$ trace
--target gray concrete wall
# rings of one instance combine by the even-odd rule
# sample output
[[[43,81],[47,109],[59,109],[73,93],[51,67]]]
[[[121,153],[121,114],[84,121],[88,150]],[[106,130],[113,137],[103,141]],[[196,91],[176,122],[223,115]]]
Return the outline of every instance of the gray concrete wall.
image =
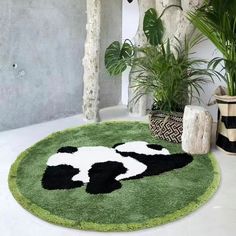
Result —
[[[85,29],[86,21],[86,0],[0,0],[0,27],[1,31],[0,36],[0,130],[11,129],[75,114],[82,112],[83,74],[82,59],[84,55],[84,44],[86,33]],[[103,0],[104,9],[102,46],[103,50],[107,41],[111,42],[114,38],[121,38],[121,1],[111,1]],[[120,100],[120,80],[108,81],[107,75],[103,67],[100,84],[101,88],[100,92],[102,97],[100,107],[118,104]],[[101,67],[105,63],[101,59]],[[14,69],[13,65],[18,65]],[[113,20],[117,18],[118,16],[119,20]]]
[[[101,29],[101,47],[100,64],[101,68],[100,77],[100,108],[108,107],[115,104],[119,104],[121,100],[121,76],[115,77],[110,77],[108,73],[105,69],[104,62],[104,57],[106,48],[114,41],[121,41],[122,37],[122,1],[118,0],[101,0],[102,6],[102,17],[101,22],[102,20],[103,25]]]

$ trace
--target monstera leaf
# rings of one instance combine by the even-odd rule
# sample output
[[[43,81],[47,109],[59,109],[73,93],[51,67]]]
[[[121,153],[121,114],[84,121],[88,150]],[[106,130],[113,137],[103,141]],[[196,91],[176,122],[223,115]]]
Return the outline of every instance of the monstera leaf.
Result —
[[[106,68],[110,74],[110,75],[115,76],[120,74],[124,71],[125,71],[128,65],[130,65],[131,61],[132,56],[133,58],[134,52],[133,46],[127,39],[122,45],[117,41],[113,42],[106,50],[105,55],[105,66]]]
[[[158,16],[156,10],[152,8],[145,13],[143,25],[143,30],[146,36],[148,41],[151,45],[156,46],[162,43],[162,41],[164,34],[164,27],[162,21]]]

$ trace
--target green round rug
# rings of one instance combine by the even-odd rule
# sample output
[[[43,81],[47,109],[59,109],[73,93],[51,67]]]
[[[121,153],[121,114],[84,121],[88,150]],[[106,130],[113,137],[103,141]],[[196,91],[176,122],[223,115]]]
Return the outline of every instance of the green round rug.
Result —
[[[58,132],[53,134],[39,142],[21,154],[12,166],[9,175],[9,187],[15,199],[28,211],[46,221],[63,226],[68,227],[85,230],[106,231],[132,231],[152,227],[173,221],[187,215],[197,209],[211,198],[217,189],[220,182],[220,172],[216,161],[212,154],[193,156],[193,161],[184,167],[179,169],[175,169],[158,175],[148,176],[141,178],[125,180],[120,181],[122,186],[111,193],[101,194],[91,194],[86,191],[86,185],[77,188],[49,190],[42,187],[42,178],[46,170],[48,158],[53,155],[62,147],[70,146],[77,147],[102,146],[111,148],[116,144],[134,141],[144,141],[150,144],[158,144],[167,149],[171,154],[182,153],[180,145],[154,139],[151,135],[147,124],[138,122],[106,122],[108,123],[93,124]]]

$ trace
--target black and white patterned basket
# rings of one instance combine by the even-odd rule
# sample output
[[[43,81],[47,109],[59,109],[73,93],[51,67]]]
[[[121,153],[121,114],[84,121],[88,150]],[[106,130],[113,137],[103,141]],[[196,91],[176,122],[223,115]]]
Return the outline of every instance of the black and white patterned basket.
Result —
[[[236,96],[228,96],[224,95],[226,96],[215,96],[219,108],[218,123],[217,137],[216,146],[228,154],[236,155]]]
[[[159,111],[151,112],[149,116],[150,122],[149,126],[152,134],[155,137],[159,139],[163,139],[174,143],[181,143],[181,139],[183,130],[183,113],[179,113],[165,114]]]

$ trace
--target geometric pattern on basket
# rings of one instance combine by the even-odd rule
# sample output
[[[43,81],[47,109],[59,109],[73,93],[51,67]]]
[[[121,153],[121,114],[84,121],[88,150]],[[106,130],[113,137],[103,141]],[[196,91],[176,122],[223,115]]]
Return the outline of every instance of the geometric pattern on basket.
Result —
[[[183,130],[183,117],[179,116],[175,116],[171,115],[167,118],[166,119],[166,115],[158,113],[159,114],[151,114],[150,121],[150,125],[149,125],[151,132],[154,137],[166,140],[170,142],[179,143],[181,143],[181,139]]]
[[[218,114],[218,124],[217,135],[216,146],[227,153],[228,154],[236,154],[236,128],[234,128],[236,123],[236,107],[236,103],[232,102],[233,103],[217,100],[218,106],[219,107]],[[229,113],[232,116],[228,116]]]

